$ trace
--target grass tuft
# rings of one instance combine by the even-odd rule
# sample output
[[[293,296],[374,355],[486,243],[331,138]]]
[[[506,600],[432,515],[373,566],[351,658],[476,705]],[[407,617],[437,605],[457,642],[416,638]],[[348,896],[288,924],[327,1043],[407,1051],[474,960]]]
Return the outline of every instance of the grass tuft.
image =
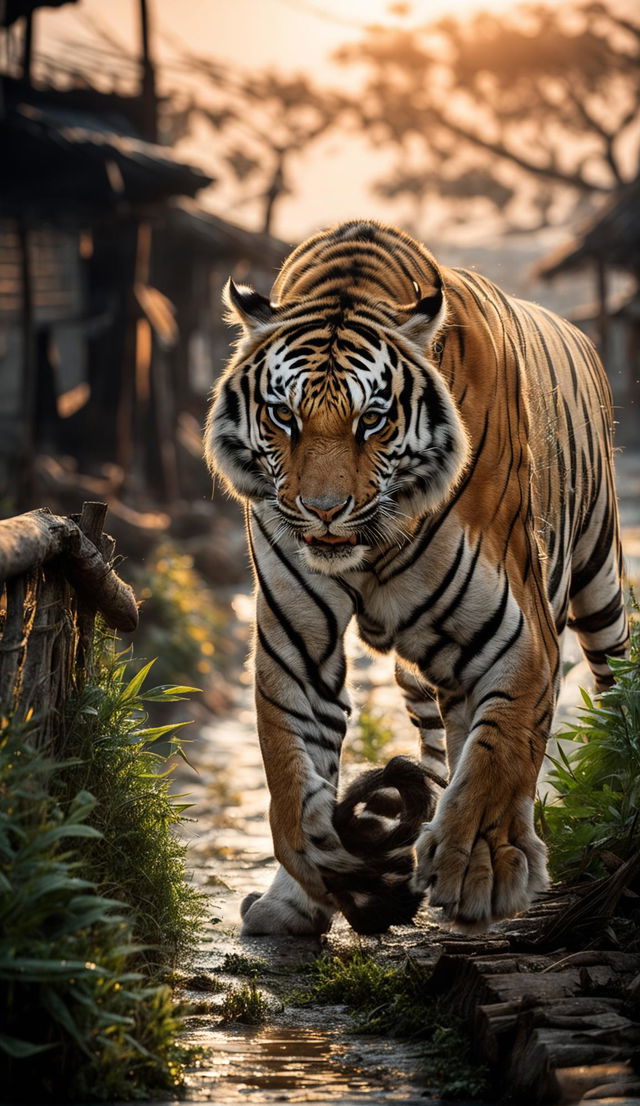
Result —
[[[233,974],[243,976],[256,977],[262,972],[268,968],[267,962],[261,959],[248,957],[235,953],[225,954],[223,963],[220,969],[223,973]]]
[[[557,794],[538,801],[536,813],[539,831],[549,844],[551,873],[557,880],[575,880],[585,876],[597,878],[607,873],[604,857],[615,863],[626,860],[640,848],[640,620],[632,620],[630,659],[609,658],[617,682],[595,699],[582,690],[583,705],[578,722],[556,735],[559,739],[573,741],[574,747],[567,752],[560,746],[557,758],[550,758],[553,767],[547,778]]]
[[[268,1002],[256,987],[255,982],[250,982],[238,988],[230,988],[227,993],[220,1008],[223,1023],[234,1022],[251,1025],[261,1024],[265,1019],[270,1008]]]

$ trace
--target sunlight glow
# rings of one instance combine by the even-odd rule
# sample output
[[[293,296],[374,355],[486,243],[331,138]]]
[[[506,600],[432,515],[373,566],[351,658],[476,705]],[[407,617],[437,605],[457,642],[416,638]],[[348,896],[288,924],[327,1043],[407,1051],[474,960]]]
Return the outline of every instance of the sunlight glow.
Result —
[[[463,18],[482,10],[489,11],[493,14],[513,8],[519,0],[286,0],[286,3],[299,10],[346,25],[365,26],[377,23],[385,25],[410,27],[448,15]]]

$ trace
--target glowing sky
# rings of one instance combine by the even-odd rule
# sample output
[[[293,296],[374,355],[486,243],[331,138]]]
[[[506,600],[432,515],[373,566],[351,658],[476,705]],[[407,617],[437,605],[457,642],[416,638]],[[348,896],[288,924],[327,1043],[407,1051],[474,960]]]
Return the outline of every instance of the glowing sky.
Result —
[[[513,7],[515,0],[414,0],[402,6],[386,0],[151,0],[154,49],[160,63],[183,48],[240,66],[246,71],[274,68],[290,73],[303,72],[324,85],[356,87],[357,73],[332,63],[331,54],[342,44],[360,39],[367,24],[380,23],[397,28],[420,24],[446,14],[465,16],[485,7],[495,14]],[[390,171],[395,155],[388,149],[373,151],[362,136],[333,134],[318,143],[295,167],[295,194],[284,199],[278,213],[274,232],[291,241],[338,219],[368,216],[391,219],[404,217],[401,203],[391,206],[369,192],[369,181]],[[139,47],[138,0],[80,0],[80,4],[38,11],[36,23],[36,49],[64,58],[67,40],[96,42],[95,24],[105,29],[115,42],[134,55]],[[218,189],[199,196],[200,201],[226,217],[249,226],[257,226],[258,206],[239,202],[239,195]],[[216,174],[216,137],[202,128],[197,135],[181,144],[179,152]]]

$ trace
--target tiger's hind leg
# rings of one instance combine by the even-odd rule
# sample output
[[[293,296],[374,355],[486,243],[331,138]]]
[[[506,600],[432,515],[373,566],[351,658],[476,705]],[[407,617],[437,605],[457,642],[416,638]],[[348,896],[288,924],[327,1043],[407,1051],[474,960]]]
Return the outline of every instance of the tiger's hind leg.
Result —
[[[303,889],[284,867],[279,867],[271,885],[264,894],[253,893],[245,897],[240,908],[243,936],[261,936],[273,934],[303,936],[318,936],[330,929],[334,910],[324,908],[317,902],[309,897]]]
[[[618,532],[617,510],[613,505],[608,516],[596,527],[593,522],[577,544],[572,560],[569,627],[576,632],[582,649],[594,676],[596,691],[602,691],[612,684],[613,677],[606,660],[607,656],[622,657],[628,652],[629,630],[622,585],[622,558]]]

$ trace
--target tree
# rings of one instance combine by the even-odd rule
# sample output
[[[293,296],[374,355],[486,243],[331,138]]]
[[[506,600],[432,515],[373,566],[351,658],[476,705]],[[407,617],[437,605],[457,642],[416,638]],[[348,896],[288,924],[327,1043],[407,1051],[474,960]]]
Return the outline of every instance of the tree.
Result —
[[[287,76],[271,72],[263,72],[253,76],[246,76],[209,59],[183,55],[183,61],[192,73],[197,73],[208,81],[211,100],[200,93],[192,111],[206,120],[219,135],[218,160],[232,175],[235,185],[241,185],[241,203],[258,201],[261,208],[261,231],[271,233],[276,208],[283,197],[291,192],[290,173],[291,163],[337,123],[342,114],[350,109],[349,99],[337,93],[316,87],[305,76]]]
[[[640,22],[625,18],[612,5],[583,1],[553,6],[531,5],[500,18],[484,13],[464,22],[449,18],[409,30],[369,29],[363,40],[338,52],[342,63],[364,65],[366,76],[358,111],[359,122],[376,144],[389,143],[399,151],[399,165],[377,188],[386,196],[408,195],[421,203],[432,194],[451,197],[461,213],[478,197],[500,210],[509,223],[528,229],[553,222],[635,177],[640,169]]]

